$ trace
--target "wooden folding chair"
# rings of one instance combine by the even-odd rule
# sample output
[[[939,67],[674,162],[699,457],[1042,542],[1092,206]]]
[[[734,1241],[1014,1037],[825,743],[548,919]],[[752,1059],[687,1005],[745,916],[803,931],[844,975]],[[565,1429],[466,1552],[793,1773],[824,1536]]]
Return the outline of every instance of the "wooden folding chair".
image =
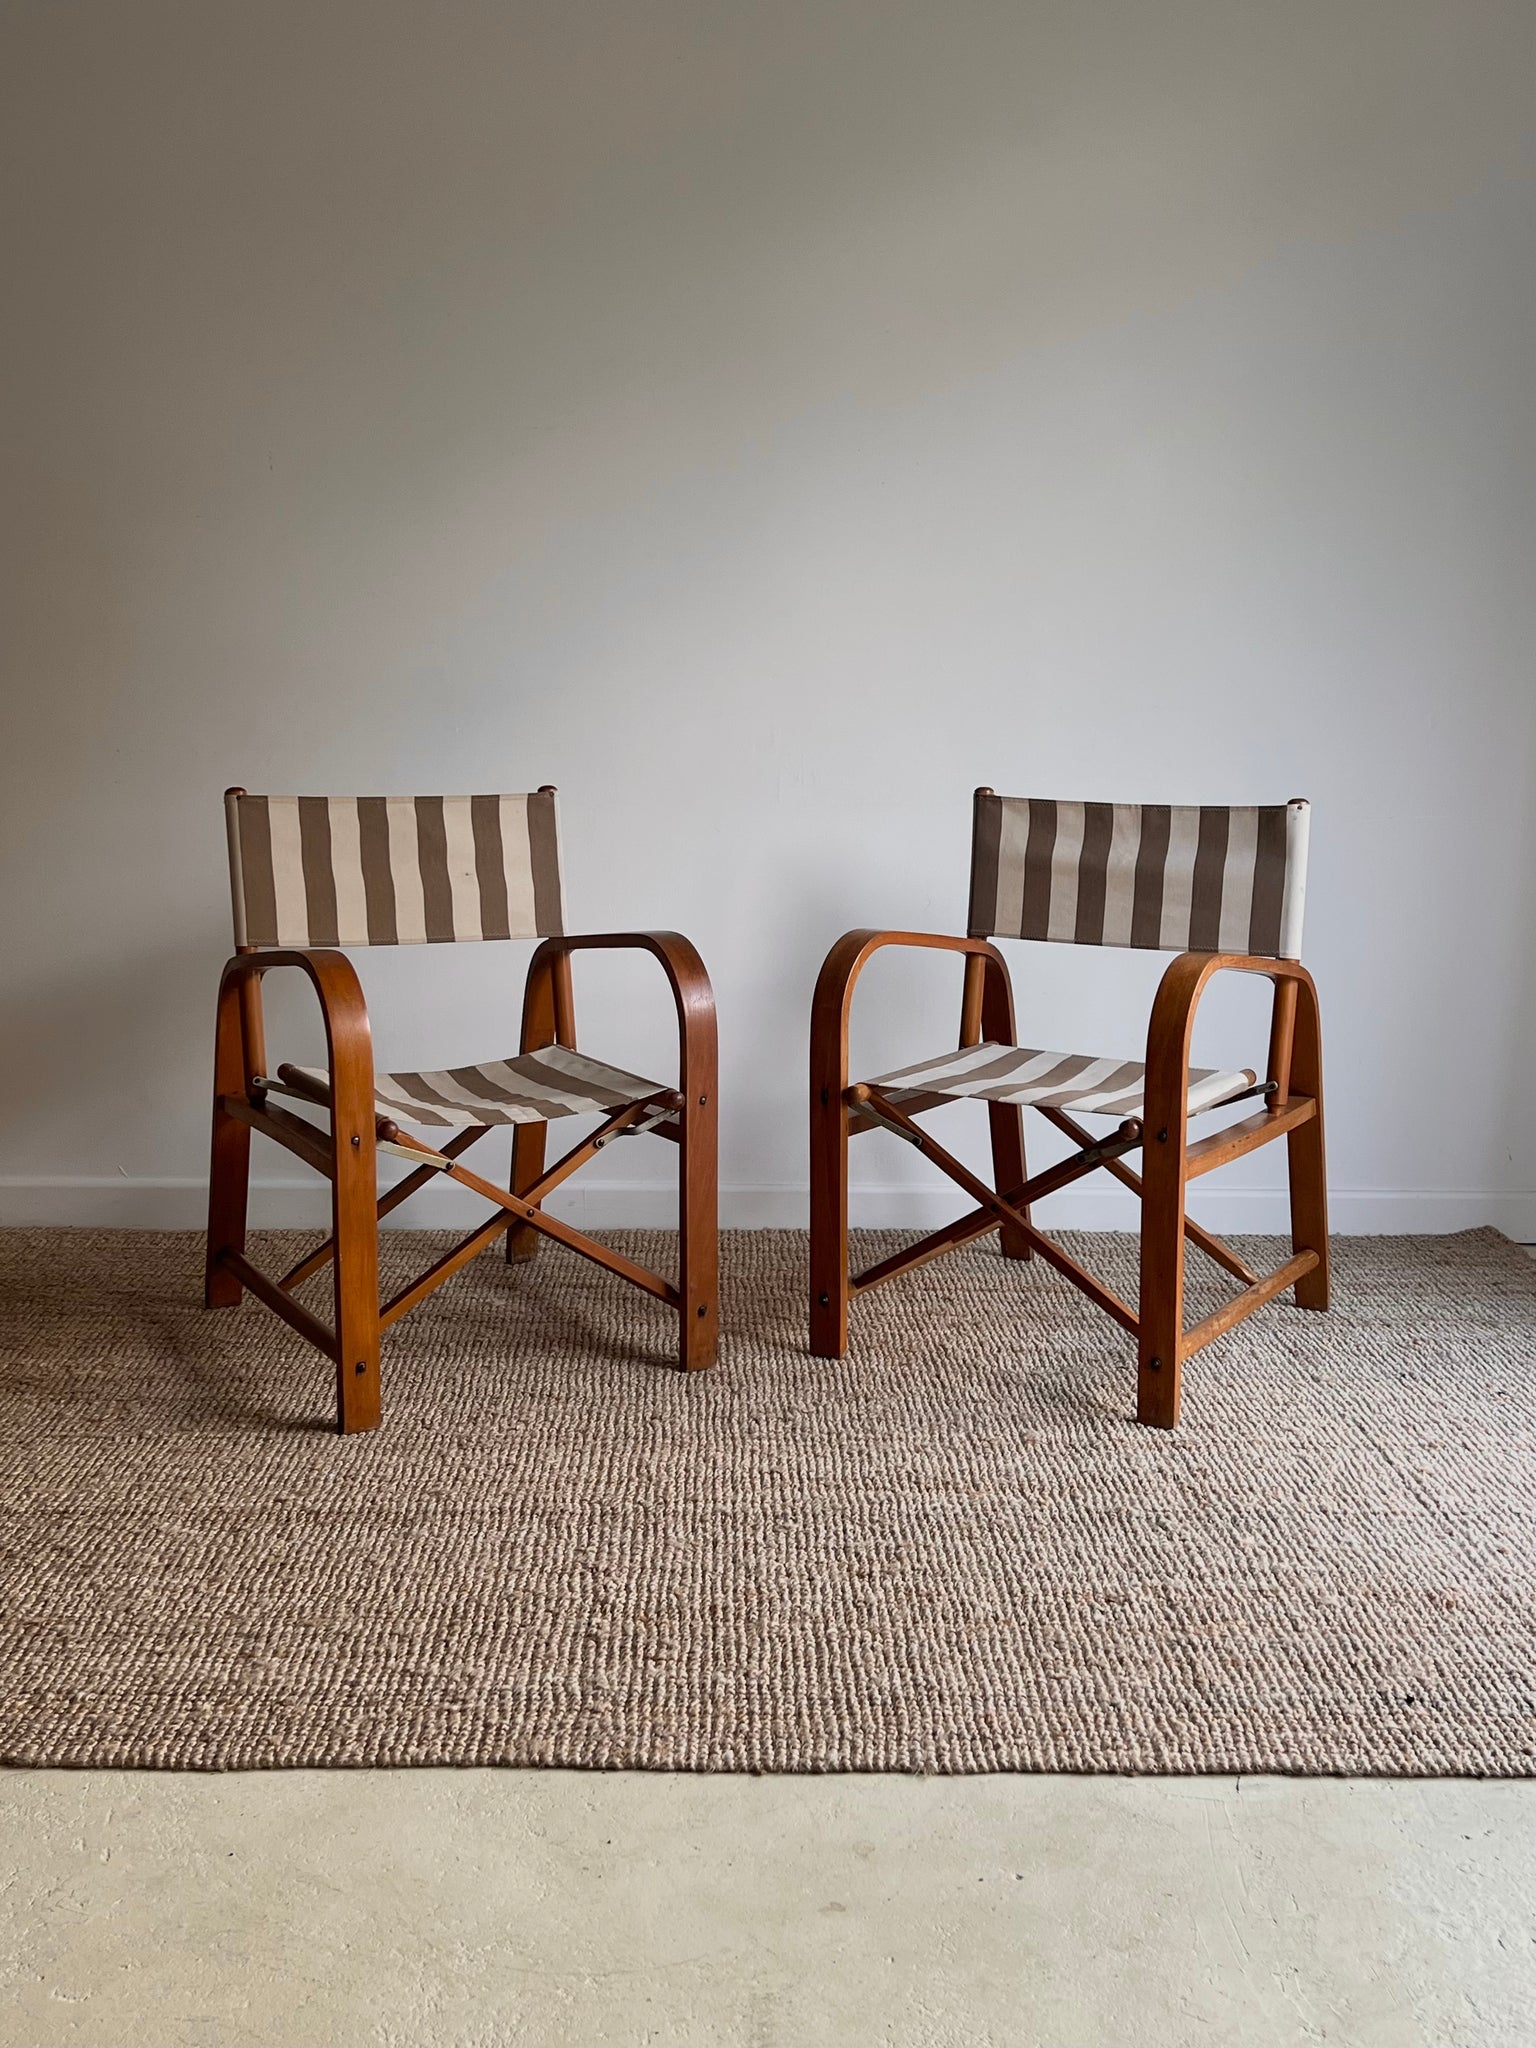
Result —
[[[872,930],[850,931],[827,955],[814,996],[811,1047],[811,1351],[837,1358],[847,1349],[849,1300],[995,1229],[1005,1258],[1043,1257],[1139,1341],[1138,1420],[1160,1427],[1178,1422],[1184,1361],[1289,1286],[1299,1307],[1326,1310],[1329,1294],[1320,1032],[1315,983],[1299,962],[1310,809],[1304,801],[1264,808],[1130,806],[1003,799],[985,787],[976,792],[968,937]],[[1012,985],[993,936],[1181,951],[1164,975],[1152,1009],[1145,1063],[1027,1049],[1016,1045]],[[888,945],[942,948],[965,956],[959,1050],[850,1086],[849,1019],[854,986],[869,956]],[[877,1126],[905,1138],[946,1173],[980,1206],[854,1277],[847,1268],[848,1139]],[[1293,1257],[1265,1277],[1185,1214],[1189,1181],[1284,1135],[1287,1139]],[[1102,1166],[1142,1199],[1140,1306],[1133,1310],[1034,1226],[1030,1203]],[[1274,984],[1267,1076],[1190,1068],[1195,1009],[1210,978],[1229,969],[1268,976]],[[925,1108],[972,1097],[987,1102],[996,1189],[971,1173],[914,1120]],[[1184,1240],[1191,1240],[1242,1283],[1242,1291],[1194,1327],[1184,1329]],[[1028,1177],[1022,1133],[1022,1107],[1033,1106],[1080,1148],[1060,1164]],[[1191,1116],[1252,1098],[1263,1100],[1259,1112],[1196,1142],[1187,1135]],[[1096,1140],[1077,1118],[1110,1117],[1116,1128]],[[1144,1154],[1140,1176],[1124,1160],[1137,1148]]]
[[[236,952],[223,971],[218,1003],[205,1298],[208,1307],[232,1307],[249,1290],[335,1363],[340,1431],[372,1430],[380,1422],[379,1336],[505,1231],[509,1261],[530,1258],[547,1235],[666,1303],[679,1314],[679,1361],[686,1370],[710,1366],[717,1351],[717,1042],[712,987],[689,940],[666,931],[572,937],[565,930],[555,790],[522,795],[396,798],[295,798],[226,793]],[[520,1052],[509,1058],[440,1071],[375,1074],[367,1009],[352,961],[338,947],[540,937],[526,978]],[[675,1285],[545,1212],[545,1198],[613,1139],[647,1131],[677,1143],[680,1155],[680,1273]],[[675,1089],[607,1065],[576,1049],[570,956],[578,950],[641,948],[659,960],[676,999],[681,1075]],[[332,1182],[331,1234],[279,1279],[268,1278],[245,1255],[250,1132],[268,1136]],[[378,1221],[440,1174],[486,1198],[495,1213],[383,1305],[378,1298]],[[311,980],[326,1024],[328,1069],[266,1065],[261,978],[277,968],[295,968]],[[460,1165],[460,1155],[492,1128],[513,1127],[512,1187],[503,1188]],[[598,1115],[600,1127],[546,1168],[545,1126],[557,1117]],[[334,1329],[297,1300],[295,1289],[329,1263],[334,1266]],[[375,1174],[379,1149],[408,1160],[413,1170],[380,1197]],[[328,1112],[327,1128],[271,1101],[275,1093]],[[406,1133],[404,1123],[438,1133],[433,1142]]]

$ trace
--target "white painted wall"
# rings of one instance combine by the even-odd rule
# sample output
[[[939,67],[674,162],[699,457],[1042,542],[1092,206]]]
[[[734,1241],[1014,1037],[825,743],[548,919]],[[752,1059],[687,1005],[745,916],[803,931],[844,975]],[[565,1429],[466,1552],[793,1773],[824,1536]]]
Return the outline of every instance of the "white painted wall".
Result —
[[[1536,815],[1533,20],[1527,0],[1194,0],[1101,4],[505,5],[18,2],[6,10],[1,126],[5,295],[3,1217],[186,1223],[200,1214],[213,988],[228,942],[220,790],[389,791],[562,786],[573,913],[587,929],[671,923],[702,945],[721,1002],[726,1220],[796,1221],[803,1214],[805,1012],[821,954],[852,922],[960,928],[972,786],[1102,799],[1249,800],[1315,800],[1309,956],[1324,994],[1336,1224],[1430,1230],[1489,1220],[1536,1238]],[[368,957],[381,1054],[409,1066],[492,1055],[512,1044],[522,948]],[[1160,960],[1015,948],[1023,1031],[1039,1043],[1135,1053]],[[868,977],[860,1055],[885,1065],[944,1046],[954,1027],[951,969],[892,959]],[[616,1059],[665,1073],[667,1006],[643,963],[584,966],[586,1042]],[[948,1214],[910,1153],[881,1137],[860,1141],[866,1221]],[[659,1215],[672,1155],[653,1140],[613,1150],[589,1220]],[[1276,1221],[1277,1155],[1261,1156],[1204,1207],[1230,1224]],[[1263,1056],[1257,1002],[1213,1003],[1204,1043],[1215,1058]],[[1057,1201],[1057,1220],[1126,1221],[1110,1190]],[[275,1186],[260,1213],[298,1213]]]

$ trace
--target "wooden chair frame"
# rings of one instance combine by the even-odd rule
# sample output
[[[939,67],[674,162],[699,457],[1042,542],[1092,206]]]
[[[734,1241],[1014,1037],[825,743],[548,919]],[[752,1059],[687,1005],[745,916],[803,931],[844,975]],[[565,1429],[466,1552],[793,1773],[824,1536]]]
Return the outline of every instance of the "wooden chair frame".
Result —
[[[380,1339],[383,1332],[506,1231],[508,1260],[525,1261],[550,1237],[666,1303],[679,1317],[679,1363],[691,1371],[715,1361],[718,1338],[716,1019],[710,983],[697,949],[678,933],[659,931],[545,938],[532,957],[524,993],[521,1051],[576,1044],[571,957],[578,950],[646,950],[661,964],[674,996],[679,1032],[680,1086],[618,1111],[546,1170],[544,1123],[514,1125],[512,1188],[483,1179],[459,1163],[459,1155],[497,1125],[460,1128],[436,1149],[376,1113],[370,1023],[357,971],[345,953],[330,949],[240,949],[224,968],[218,997],[205,1301],[209,1309],[237,1306],[246,1288],[334,1363],[339,1432],[375,1429],[381,1420]],[[677,1144],[680,1157],[680,1271],[675,1285],[544,1211],[545,1198],[615,1137],[638,1125]],[[276,1281],[245,1256],[251,1132],[270,1137],[332,1183],[330,1235]],[[269,1101],[261,988],[266,973],[295,968],[312,982],[325,1023],[331,1087],[311,1091],[331,1117],[327,1130]],[[378,1226],[383,1217],[440,1174],[492,1202],[496,1212],[388,1301],[379,1303]],[[334,1267],[334,1326],[330,1328],[294,1297],[297,1287],[328,1264]],[[376,1182],[379,1146],[419,1161],[412,1172],[380,1196]],[[298,1083],[297,1069],[283,1068],[282,1079]]]
[[[1185,952],[1166,969],[1154,1002],[1148,1034],[1144,1114],[1098,1142],[1066,1112],[1043,1106],[1041,1113],[1080,1146],[1076,1154],[1032,1178],[1027,1173],[1020,1106],[988,1101],[995,1189],[971,1173],[914,1120],[949,1097],[932,1095],[898,1106],[873,1086],[849,1083],[849,1027],[854,987],[872,954],[888,946],[942,949],[965,957],[959,1044],[1016,1043],[1012,986],[1006,961],[984,938],[868,929],[850,932],[833,946],[819,976],[812,1009],[810,1092],[811,1203],[810,1350],[819,1357],[841,1357],[847,1348],[849,1301],[965,1243],[999,1229],[1004,1257],[1024,1260],[1037,1253],[1138,1340],[1138,1421],[1169,1429],[1179,1422],[1183,1365],[1193,1354],[1289,1286],[1302,1309],[1327,1309],[1330,1279],[1326,1200],[1320,1025],[1316,989],[1309,972],[1295,961],[1230,953]],[[913,1143],[979,1204],[963,1216],[857,1275],[848,1263],[848,1144],[853,1135],[882,1126]],[[1265,1098],[1261,1112],[1191,1143],[1187,1105],[1191,1037],[1198,1004],[1211,978],[1222,971],[1259,974],[1274,982],[1267,1078],[1250,1093]],[[1287,1139],[1293,1257],[1270,1275],[1260,1276],[1229,1246],[1187,1217],[1188,1182],[1283,1136]],[[1030,1203],[1102,1167],[1141,1197],[1140,1306],[1131,1308],[1034,1226]],[[1194,1327],[1184,1328],[1185,1240],[1192,1241],[1242,1283],[1242,1291]],[[1125,1165],[1124,1154],[1143,1151],[1142,1174]]]

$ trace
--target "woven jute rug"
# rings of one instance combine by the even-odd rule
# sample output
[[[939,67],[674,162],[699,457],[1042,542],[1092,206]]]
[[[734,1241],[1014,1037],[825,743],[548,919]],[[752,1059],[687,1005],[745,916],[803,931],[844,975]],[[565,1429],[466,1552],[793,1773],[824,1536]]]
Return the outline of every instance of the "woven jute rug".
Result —
[[[763,1231],[727,1237],[721,1365],[690,1379],[669,1368],[671,1317],[595,1268],[554,1250],[518,1270],[486,1255],[400,1327],[385,1349],[385,1427],[370,1437],[334,1437],[326,1366],[256,1304],[211,1316],[199,1308],[199,1242],[188,1234],[0,1233],[0,1758],[35,1765],[193,1767],[498,1763],[767,1771],[1079,1771],[1536,1775],[1536,1266],[1498,1234],[1338,1243],[1336,1309],[1324,1318],[1275,1304],[1194,1361],[1177,1434],[1135,1427],[1131,1349],[1119,1331],[1040,1263],[1008,1264],[986,1243],[857,1303],[848,1360],[813,1361],[802,1344],[804,1236]],[[1099,1236],[1073,1245],[1126,1293],[1134,1291],[1133,1241]],[[391,1236],[385,1263],[404,1274],[442,1240]],[[281,1268],[300,1241],[267,1239],[255,1255]],[[666,1262],[660,1233],[626,1238],[636,1256]]]

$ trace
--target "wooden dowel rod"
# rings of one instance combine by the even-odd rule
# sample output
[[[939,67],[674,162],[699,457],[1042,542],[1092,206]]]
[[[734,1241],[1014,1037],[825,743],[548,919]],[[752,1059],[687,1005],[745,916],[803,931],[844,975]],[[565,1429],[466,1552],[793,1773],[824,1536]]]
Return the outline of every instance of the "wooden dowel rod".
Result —
[[[429,1268],[389,1300],[380,1310],[380,1329],[386,1329],[433,1292],[464,1265],[477,1256],[508,1228],[512,1219],[503,1213],[467,1235]]]
[[[676,1287],[658,1276],[523,1200],[455,1163],[446,1168],[449,1177],[470,1188],[509,1213],[514,1222],[526,1223],[675,1308],[680,1303]]]
[[[965,956],[959,1046],[963,1049],[979,1045],[982,1034],[982,1013],[986,964],[985,957],[976,953]]]
[[[327,1179],[333,1178],[333,1161],[329,1136],[304,1120],[270,1104],[264,1108],[258,1108],[240,1096],[221,1097],[221,1106],[228,1115],[282,1145]]]
[[[334,1332],[307,1309],[287,1294],[270,1278],[241,1254],[226,1247],[219,1255],[219,1264],[233,1272],[248,1289],[317,1349],[334,1362],[338,1356]]]
[[[1186,1154],[1186,1179],[1191,1180],[1225,1165],[1310,1120],[1315,1115],[1315,1101],[1309,1097],[1293,1097],[1284,1109],[1271,1111],[1244,1120],[1212,1136],[1189,1145]]]
[[[1220,1238],[1195,1222],[1185,1213],[1184,1234],[1217,1264],[1246,1285],[1254,1284],[1260,1276]],[[1080,1145],[1092,1143],[1091,1134],[1067,1113],[1052,1107],[1041,1107],[1041,1115]],[[1144,1193],[1142,1177],[1121,1159],[1110,1158],[1101,1162],[1104,1169],[1140,1198]]]
[[[1272,1014],[1267,1078],[1276,1084],[1275,1093],[1268,1099],[1271,1113],[1283,1110],[1288,1103],[1299,986],[1295,980],[1288,977],[1276,980]]]
[[[414,1170],[379,1197],[376,1214],[381,1220],[435,1178],[443,1169],[433,1163]],[[285,1290],[295,1289],[329,1263],[334,1256],[334,1239],[328,1236],[284,1275],[279,1283]],[[491,1126],[480,1126],[463,1132],[442,1148],[442,1157],[456,1157],[486,1134]]]
[[[1002,1219],[991,1209],[976,1209],[851,1278],[849,1282],[850,1295],[856,1296],[916,1268],[949,1251],[999,1228]]]
[[[1223,1334],[1253,1311],[1269,1301],[1319,1264],[1319,1253],[1307,1249],[1295,1256],[1275,1272],[1262,1278],[1226,1303],[1218,1310],[1185,1332],[1180,1347],[1180,1358],[1186,1359]]]

